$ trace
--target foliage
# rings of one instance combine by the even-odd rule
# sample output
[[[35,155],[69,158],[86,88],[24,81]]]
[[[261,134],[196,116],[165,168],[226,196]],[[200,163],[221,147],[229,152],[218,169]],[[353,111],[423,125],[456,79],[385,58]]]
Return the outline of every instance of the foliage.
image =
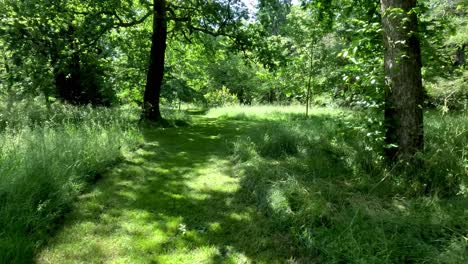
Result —
[[[113,93],[108,81],[107,70],[104,64],[108,63],[112,50],[100,40],[103,34],[111,30],[116,25],[114,13],[107,9],[109,4],[113,4],[116,10],[123,8],[120,1],[105,1],[97,3],[86,1],[3,1],[0,6],[3,16],[0,28],[4,52],[3,60],[8,76],[5,88],[13,92],[21,94],[45,95],[46,100],[51,96],[59,97],[69,102],[77,104],[90,103],[108,105],[113,103]],[[27,74],[28,78],[21,78]]]
[[[310,77],[313,98],[322,94],[332,95],[340,105],[360,107],[382,107],[383,93],[383,51],[378,1],[362,0],[357,3],[347,0],[321,1],[302,1],[303,5],[294,4],[289,1],[260,1],[256,15],[249,20],[241,2],[227,6],[214,2],[201,4],[196,1],[187,1],[180,5],[170,1],[170,18],[164,97],[171,101],[196,102],[204,105],[203,94],[226,87],[243,103],[278,103],[305,102],[306,86]],[[150,45],[151,21],[139,15],[135,22],[131,18],[133,14],[144,14],[148,7],[143,3],[110,0],[88,5],[73,1],[65,3],[40,1],[34,5],[27,1],[22,5],[7,1],[1,7],[10,18],[3,20],[2,29],[5,33],[0,41],[4,55],[0,59],[0,75],[3,94],[20,97],[26,94],[53,96],[61,97],[55,85],[60,72],[67,76],[73,72],[73,53],[78,50],[81,62],[81,94],[76,95],[79,102],[107,105],[120,101],[124,103],[141,103],[148,62],[147,58]],[[463,84],[464,69],[454,65],[454,55],[464,44],[463,0],[450,3],[437,0],[420,1],[421,33],[423,42],[424,78],[428,93],[428,104],[443,107],[440,96],[433,94],[433,87],[453,82]],[[218,29],[200,22],[206,19],[215,25],[222,16],[229,20]],[[74,35],[67,31],[70,24],[76,29]],[[44,28],[39,27],[38,22],[44,22]],[[117,11],[108,11],[109,5]],[[450,98],[459,98],[458,94]]]

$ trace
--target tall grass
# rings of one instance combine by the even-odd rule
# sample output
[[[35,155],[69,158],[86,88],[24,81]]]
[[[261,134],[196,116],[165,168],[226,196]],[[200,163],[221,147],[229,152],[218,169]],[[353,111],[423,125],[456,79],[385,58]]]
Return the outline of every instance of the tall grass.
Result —
[[[215,109],[215,116],[245,120],[262,120],[252,131],[233,144],[233,157],[237,172],[242,178],[241,198],[256,205],[259,210],[270,216],[276,227],[290,237],[298,251],[296,258],[313,263],[468,263],[468,217],[466,210],[468,203],[468,194],[466,190],[468,166],[467,158],[468,136],[468,117],[466,113],[446,115],[434,112],[426,114],[426,149],[421,158],[425,161],[425,165],[412,176],[386,167],[381,154],[381,141],[376,140],[372,129],[363,125],[369,117],[344,111],[320,109],[313,110],[311,118],[302,120],[281,109],[270,107],[240,108]],[[418,186],[418,182],[431,182],[430,193],[423,193],[427,186]],[[422,179],[431,181],[417,181],[413,179]]]
[[[28,127],[30,128],[48,126],[49,127],[58,127],[69,124],[78,124],[82,122],[89,124],[93,123],[99,126],[115,125],[124,126],[128,126],[130,121],[134,123],[139,117],[139,110],[137,107],[128,105],[114,108],[102,107],[82,106],[78,107],[70,105],[57,103],[50,105],[48,108],[36,99],[25,99],[9,105],[0,100],[0,131],[7,129],[12,130],[16,130]]]
[[[232,106],[213,108],[207,113],[207,117],[228,119],[235,120],[285,120],[304,119],[306,110],[305,106],[297,105],[282,106],[272,105],[249,106],[237,105]],[[343,109],[335,108],[327,108],[321,107],[319,108],[310,109],[311,114],[315,115],[330,114],[330,112],[337,113],[343,112]]]
[[[121,156],[122,151],[131,148],[139,142],[140,137],[136,127],[137,114],[135,110],[122,108],[110,109],[94,109],[90,107],[74,107],[55,104],[49,109],[39,105],[19,103],[12,108],[0,110],[0,123],[2,130],[0,134],[0,263],[30,263],[36,249],[41,246],[69,209],[73,201],[88,183],[94,179]]]

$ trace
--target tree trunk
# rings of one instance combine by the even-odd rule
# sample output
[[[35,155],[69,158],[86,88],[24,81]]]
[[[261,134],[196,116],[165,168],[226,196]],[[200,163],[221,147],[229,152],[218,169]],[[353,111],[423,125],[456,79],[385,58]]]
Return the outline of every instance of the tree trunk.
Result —
[[[385,114],[386,142],[388,146],[386,154],[390,161],[394,162],[400,160],[413,160],[414,154],[423,150],[424,145],[423,134],[423,93],[421,70],[422,65],[421,58],[420,44],[417,33],[417,15],[413,10],[416,6],[417,0],[381,0],[382,18],[384,33],[385,61]]]
[[[8,110],[13,109],[13,104],[14,100],[13,95],[14,94],[12,86],[12,77],[10,73],[10,68],[6,55],[4,55],[4,64],[6,76],[7,98],[8,99],[7,104],[7,108]]]
[[[311,95],[311,85],[313,66],[313,62],[314,54],[312,50],[311,51],[310,56],[308,78],[307,86],[306,103],[306,117],[310,116],[309,115],[309,111]]]
[[[312,77],[310,72],[309,75],[307,84],[306,101],[306,117],[310,116],[309,115],[310,98],[311,96],[311,81]]]
[[[162,83],[164,75],[165,53],[166,47],[167,31],[166,8],[166,0],[153,0],[154,15],[153,20],[153,29],[151,50],[149,66],[147,76],[147,81],[144,94],[143,113],[143,119],[145,119],[156,122],[162,122],[162,117],[160,111],[160,95]]]

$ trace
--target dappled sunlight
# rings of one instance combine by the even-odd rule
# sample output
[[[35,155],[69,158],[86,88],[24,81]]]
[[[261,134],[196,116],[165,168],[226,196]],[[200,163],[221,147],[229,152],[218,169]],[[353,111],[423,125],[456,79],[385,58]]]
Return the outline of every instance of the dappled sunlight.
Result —
[[[92,262],[155,263],[217,263],[224,261],[246,263],[270,260],[276,262],[282,252],[275,252],[269,241],[274,239],[263,239],[259,246],[252,247],[261,237],[270,236],[269,232],[259,234],[262,222],[266,228],[269,222],[252,207],[247,206],[237,199],[240,179],[232,174],[229,152],[229,144],[237,135],[239,126],[233,127],[207,121],[195,127],[180,129],[176,128],[145,131],[146,143],[133,153],[128,153],[125,160],[106,174],[94,189],[80,197],[80,201],[69,217],[64,228],[37,259],[39,263],[56,263],[66,261],[88,260]]]
[[[451,208],[436,199],[408,199],[399,195],[392,182],[382,182],[383,169],[375,163],[371,152],[362,147],[370,142],[358,140],[364,133],[344,125],[352,118],[339,112],[324,114],[317,113],[307,120],[283,122],[280,116],[276,120],[216,120],[199,118],[192,127],[142,130],[146,141],[135,152],[127,153],[124,160],[104,175],[94,188],[81,196],[61,232],[38,257],[38,263],[78,262],[85,260],[92,263],[112,262],[121,263],[319,263],[325,260],[347,260],[379,254],[388,258],[399,258],[398,251],[412,258],[413,254],[424,255],[438,247],[442,253],[434,253],[434,258],[452,257],[460,252],[463,241],[459,240],[465,224],[457,224],[465,217],[462,210],[467,200],[451,201]],[[450,235],[450,243],[437,242],[446,234]]]
[[[88,0],[0,0],[0,263],[122,263],[254,264],[428,263],[449,264],[468,263],[468,45],[467,0]]]

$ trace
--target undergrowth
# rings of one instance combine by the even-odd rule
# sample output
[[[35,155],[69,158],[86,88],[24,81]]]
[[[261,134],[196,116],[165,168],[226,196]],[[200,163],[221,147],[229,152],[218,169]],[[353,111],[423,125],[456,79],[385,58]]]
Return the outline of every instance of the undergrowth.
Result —
[[[278,229],[292,237],[293,242],[298,250],[296,258],[306,262],[334,263],[468,263],[468,225],[466,179],[468,167],[468,117],[465,113],[446,115],[434,112],[426,114],[426,149],[421,158],[425,161],[424,166],[414,175],[403,174],[385,166],[379,143],[370,127],[363,126],[368,116],[337,110],[315,109],[309,119],[291,118],[291,112],[281,116],[281,112],[268,107],[251,113],[251,108],[236,108],[216,109],[212,115],[228,119],[255,120],[261,124],[233,144],[232,156],[237,174],[241,177],[241,198],[256,206],[274,222]],[[423,193],[419,182],[431,182],[430,193]]]
[[[58,225],[76,197],[89,183],[95,180],[112,164],[117,161],[123,151],[133,148],[140,140],[140,135],[137,129],[138,110],[126,107],[108,109],[104,108],[78,107],[57,104],[53,104],[50,108],[29,102],[21,102],[9,107],[0,107],[0,263],[30,263],[36,250],[41,247]]]

